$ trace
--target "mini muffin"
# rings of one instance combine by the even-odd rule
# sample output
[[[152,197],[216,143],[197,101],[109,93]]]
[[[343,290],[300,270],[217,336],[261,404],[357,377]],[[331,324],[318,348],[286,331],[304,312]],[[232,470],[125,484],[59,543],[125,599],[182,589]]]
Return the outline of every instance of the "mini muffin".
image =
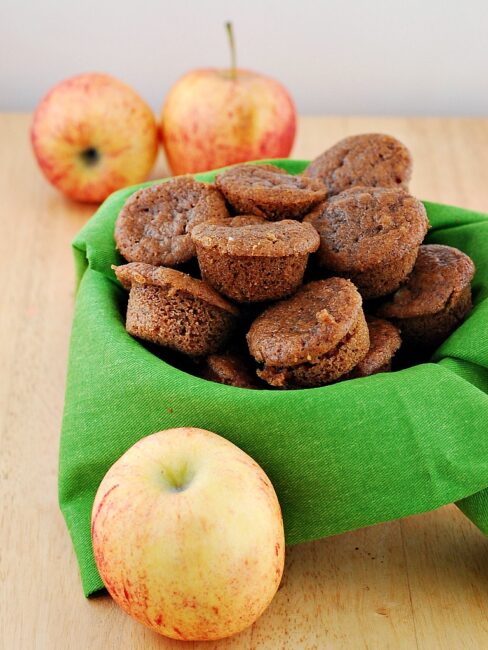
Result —
[[[235,166],[216,176],[216,184],[236,213],[257,215],[272,221],[283,219],[299,219],[326,198],[326,189],[322,181],[298,175],[290,175],[283,169],[269,165],[256,165],[245,164]]]
[[[279,222],[258,224],[233,227],[224,225],[201,224],[192,230],[192,239],[196,247],[198,261],[203,279],[221,293],[239,302],[258,302],[278,299],[293,293],[302,282],[309,254],[318,249],[320,241],[319,236],[313,226],[290,220],[284,220]]]
[[[214,186],[198,182],[190,176],[175,178],[166,182],[140,189],[127,200],[118,216],[115,226],[115,239],[117,248],[126,260],[173,267],[189,260],[196,254],[190,235],[191,230],[196,224],[204,222],[221,222],[229,217],[224,198]]]
[[[236,354],[226,353],[209,355],[206,359],[202,375],[205,379],[227,385],[243,388],[255,389],[259,388],[258,379],[252,371],[245,359]]]
[[[274,386],[289,388],[321,386],[333,382],[356,366],[367,354],[369,346],[368,329],[363,312],[361,296],[353,284],[345,279],[336,277],[306,284],[291,298],[270,307],[254,321],[247,335],[249,350],[258,363],[264,364],[257,374],[268,383]]]
[[[125,288],[130,290],[126,320],[126,329],[132,336],[194,356],[209,355],[221,348],[234,326],[238,312],[236,308],[225,300],[204,282],[179,271],[163,267],[157,267],[142,263],[131,263],[117,267],[113,267],[119,280]]]
[[[401,189],[387,188],[356,188],[342,193],[332,198],[307,216],[303,221],[311,223],[317,230],[321,240],[317,260],[320,266],[333,274],[351,279],[358,288],[365,299],[375,298],[395,291],[406,278],[413,268],[419,248],[429,226],[425,209],[422,203]]]
[[[337,194],[354,186],[377,187],[402,187],[408,190],[408,183],[411,177],[412,161],[410,152],[403,144],[393,137],[382,134],[364,134],[345,138],[312,161],[305,171],[303,175],[322,180],[326,186],[329,196]]]
[[[449,246],[432,244],[421,246],[414,268],[406,284],[402,287],[384,304],[377,311],[378,315],[391,319],[401,328],[403,340],[420,348],[433,348],[441,344],[464,319],[472,307],[470,284],[475,272],[474,264],[468,256],[459,250]]]
[[[347,376],[342,377],[342,379],[349,379],[369,376],[378,373],[391,371],[392,358],[401,346],[401,336],[398,328],[387,320],[377,318],[368,315],[366,318],[369,332],[370,346],[366,355],[351,371]]]

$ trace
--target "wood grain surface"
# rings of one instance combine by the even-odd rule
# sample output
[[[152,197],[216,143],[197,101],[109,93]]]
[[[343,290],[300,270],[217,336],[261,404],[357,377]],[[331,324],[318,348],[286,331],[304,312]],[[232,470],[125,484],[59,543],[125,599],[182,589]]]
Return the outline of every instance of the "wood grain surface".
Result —
[[[57,503],[57,459],[73,295],[73,274],[70,240],[92,214],[95,207],[74,204],[64,199],[44,181],[34,162],[28,139],[29,115],[0,116],[0,263],[1,267],[0,352],[1,509],[0,572],[2,599],[0,606],[0,647],[8,649],[161,649],[186,647],[212,649],[376,649],[474,650],[488,648],[488,541],[453,505],[424,514],[288,549],[283,583],[271,606],[254,626],[234,638],[217,643],[189,644],[167,640],[140,626],[120,611],[106,594],[87,601],[82,594],[75,557]],[[442,119],[328,118],[301,118],[294,158],[311,158],[347,134],[371,131],[389,132],[410,146],[414,157],[413,193],[423,198],[488,211],[488,120]],[[164,160],[159,161],[153,177],[165,175]]]

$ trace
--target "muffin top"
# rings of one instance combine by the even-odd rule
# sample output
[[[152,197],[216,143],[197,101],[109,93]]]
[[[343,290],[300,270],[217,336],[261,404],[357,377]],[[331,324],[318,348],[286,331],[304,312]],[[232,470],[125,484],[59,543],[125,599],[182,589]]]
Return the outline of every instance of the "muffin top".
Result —
[[[188,175],[138,190],[127,200],[118,216],[115,227],[115,240],[118,249],[127,260],[133,262],[145,262],[156,265],[175,266],[191,259],[196,254],[190,236],[191,229],[197,224],[203,222],[220,222],[229,217],[224,198],[214,186],[198,182]]]
[[[398,140],[388,135],[380,134],[363,134],[345,138],[313,160],[303,174],[307,176],[321,179],[326,186],[329,196],[334,195],[354,186],[381,187],[402,187],[406,188],[411,177],[412,161],[409,150]]]
[[[353,369],[352,374],[363,376],[367,376],[372,374],[389,362],[401,345],[401,337],[398,327],[386,320],[367,315],[366,319],[368,326],[370,341],[370,347],[368,352],[361,362]]]
[[[475,269],[473,262],[467,255],[455,248],[444,245],[421,245],[414,268],[406,284],[396,291],[391,299],[380,307],[376,312],[382,316],[396,318],[409,318],[441,312],[452,297],[459,293],[469,285],[474,275]]]
[[[217,186],[237,212],[246,212],[272,220],[285,216],[299,217],[325,199],[327,194],[325,186],[321,180],[305,177],[301,175],[292,175],[280,168],[270,165],[259,165],[243,164],[232,167],[217,175],[215,181]]]
[[[302,255],[318,250],[320,239],[316,230],[311,224],[305,224],[292,220],[283,220],[276,222],[267,222],[250,225],[236,226],[205,224],[201,224],[195,227],[192,232],[192,239],[197,246],[208,250],[212,249],[220,254],[235,256],[270,257],[281,257],[291,255]]]
[[[312,224],[317,230],[320,236],[319,259],[324,266],[339,272],[350,271],[362,272],[376,266],[381,263],[392,261],[414,247],[420,245],[427,231],[429,225],[425,208],[421,202],[401,189],[387,188],[354,188],[331,198],[305,217],[304,221]]]
[[[207,284],[203,281],[194,278],[187,274],[170,268],[153,266],[149,264],[136,262],[118,266],[112,266],[118,279],[126,289],[139,285],[152,285],[166,289],[172,296],[180,293],[189,295],[235,315],[239,314],[238,310],[223,298]]]
[[[356,322],[361,310],[362,300],[360,295],[353,283],[345,279],[333,277],[325,280],[315,281],[301,287],[295,295],[289,299],[277,303],[266,310],[254,321],[247,335],[249,350],[257,361],[274,366],[293,366],[309,361],[314,361],[320,356],[332,350],[347,334]]]

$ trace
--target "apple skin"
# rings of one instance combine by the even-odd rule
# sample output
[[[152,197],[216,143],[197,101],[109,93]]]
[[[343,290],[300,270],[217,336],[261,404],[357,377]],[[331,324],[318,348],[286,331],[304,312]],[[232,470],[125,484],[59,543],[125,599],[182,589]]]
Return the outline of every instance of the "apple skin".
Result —
[[[198,428],[177,428],[156,433],[140,440],[113,465],[100,484],[92,510],[92,540],[95,559],[102,579],[116,603],[132,617],[157,632],[173,639],[188,640],[215,640],[235,634],[252,624],[266,608],[277,591],[282,576],[284,561],[284,533],[280,506],[271,483],[259,465],[239,448],[216,434]]]
[[[161,135],[168,162],[174,174],[194,173],[213,169],[236,163],[266,158],[288,157],[293,144],[296,130],[296,111],[292,100],[285,88],[275,80],[250,71],[237,70],[235,80],[231,76],[229,70],[209,69],[199,69],[188,73],[179,80],[170,91],[163,108],[161,120]]]
[[[133,89],[109,75],[98,73],[87,73],[70,78],[56,85],[42,100],[35,112],[31,129],[31,142],[39,165],[46,178],[65,195],[77,201],[99,203],[115,190],[145,180],[154,163],[158,149],[158,131],[154,115],[150,108]]]

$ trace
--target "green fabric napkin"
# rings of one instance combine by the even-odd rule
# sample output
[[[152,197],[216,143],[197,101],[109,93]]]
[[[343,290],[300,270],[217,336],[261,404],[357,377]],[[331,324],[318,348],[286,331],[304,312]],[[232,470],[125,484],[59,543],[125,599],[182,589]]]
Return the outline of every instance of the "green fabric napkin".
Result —
[[[118,284],[109,265],[121,261],[114,248],[113,223],[126,198],[140,186],[124,189],[110,196],[73,242],[79,284],[73,324],[59,466],[59,500],[78,558],[85,595],[90,595],[104,587],[93,558],[90,534],[90,512],[98,485],[109,467],[139,438],[160,430],[180,426],[202,427],[221,434],[250,454],[267,472],[276,490],[283,510],[287,544],[294,544],[429,510],[453,502],[488,535],[488,219],[483,214],[426,202],[432,228],[427,241],[457,246],[472,257],[478,269],[473,286],[475,308],[467,320],[437,351],[432,362],[394,373],[387,373],[319,388],[293,391],[255,391],[216,384],[185,374],[156,357],[124,331],[125,292]],[[293,174],[304,170],[306,161],[273,161]],[[200,180],[212,181],[214,173],[197,175]]]

